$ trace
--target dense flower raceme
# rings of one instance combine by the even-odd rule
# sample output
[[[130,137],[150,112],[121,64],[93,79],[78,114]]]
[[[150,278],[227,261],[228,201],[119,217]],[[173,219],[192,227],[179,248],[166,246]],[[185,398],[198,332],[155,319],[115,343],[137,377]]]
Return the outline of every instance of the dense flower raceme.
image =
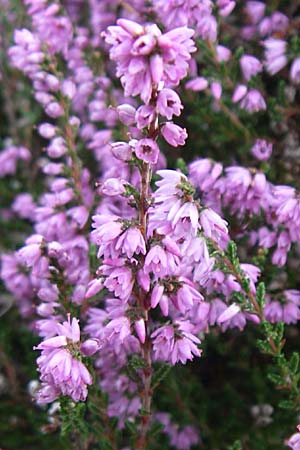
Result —
[[[88,354],[92,354],[98,350],[97,340],[85,341],[80,347],[80,330],[78,320],[73,318],[71,323],[69,315],[67,322],[53,324],[53,330],[54,336],[45,340],[34,349],[42,351],[41,356],[37,359],[38,369],[41,374],[42,387],[37,396],[37,401],[41,403],[47,402],[51,402],[61,394],[70,396],[74,401],[85,400],[87,395],[87,385],[92,385],[92,377],[88,370],[81,360],[83,355]]]
[[[193,162],[190,166],[190,175],[192,183],[200,190],[205,203],[221,213],[223,208],[228,208],[241,219],[248,215],[253,216],[265,213],[265,221],[264,225],[255,229],[239,229],[240,235],[248,235],[251,246],[256,244],[266,249],[274,249],[272,260],[273,264],[280,266],[285,264],[287,256],[292,244],[299,241],[299,194],[294,188],[287,186],[276,186],[267,181],[266,176],[258,170],[251,170],[237,166],[228,167],[223,170],[221,164],[204,159]]]
[[[156,24],[149,24],[144,27],[135,22],[124,19],[119,19],[116,26],[108,27],[108,31],[105,35],[106,42],[111,45],[110,54],[111,59],[117,62],[117,76],[121,78],[122,84],[124,88],[125,96],[133,96],[140,95],[145,104],[150,102],[152,90],[152,84],[158,85],[163,81],[166,87],[177,85],[181,79],[187,75],[188,67],[188,61],[192,58],[190,54],[196,50],[194,43],[191,38],[195,32],[191,29],[184,27],[176,28],[164,34],[159,29]]]

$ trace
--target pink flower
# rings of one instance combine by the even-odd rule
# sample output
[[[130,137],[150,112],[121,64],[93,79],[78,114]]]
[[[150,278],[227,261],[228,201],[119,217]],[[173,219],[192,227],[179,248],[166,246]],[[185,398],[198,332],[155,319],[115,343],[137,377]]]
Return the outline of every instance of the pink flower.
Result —
[[[217,322],[219,324],[221,324],[226,321],[231,319],[237,314],[240,312],[240,307],[234,303],[233,303],[218,317]]]
[[[300,450],[300,433],[296,433],[292,435],[288,441],[287,444],[292,450]]]
[[[245,79],[248,81],[252,78],[251,77],[262,71],[262,65],[260,61],[258,59],[251,55],[243,55],[240,60],[240,65]]]
[[[135,329],[139,339],[142,344],[145,342],[146,334],[145,322],[144,319],[140,319],[136,321],[135,322]]]
[[[193,79],[192,79],[187,82],[185,86],[187,90],[188,89],[194,91],[200,91],[205,90],[208,86],[208,81],[203,77],[197,77]]]
[[[152,163],[153,164],[157,163],[158,158],[159,154],[159,148],[156,142],[151,139],[147,138],[138,141],[135,146],[135,153],[138,158],[148,163]]]
[[[155,110],[153,106],[149,105],[141,105],[136,112],[135,118],[137,123],[137,127],[140,129],[147,127],[155,120]]]
[[[180,116],[183,107],[181,103],[180,99],[178,95],[174,90],[165,88],[160,91],[157,98],[157,104],[156,104],[158,111],[161,115],[166,116],[168,120],[172,119],[172,115]]]
[[[119,118],[119,119],[123,124],[128,125],[126,126],[133,125],[135,122],[135,117],[136,111],[134,107],[132,105],[128,104],[122,104],[117,107],[117,110]]]
[[[274,38],[269,38],[263,42],[265,49],[265,64],[268,72],[273,75],[280,71],[288,62],[287,58],[286,53],[287,42],[283,40]]]
[[[247,86],[243,85],[237,85],[237,86],[234,91],[232,98],[232,101],[235,103],[240,101],[246,94],[248,90]]]
[[[80,352],[79,345],[80,335],[80,331],[77,319],[73,318],[71,323],[69,315],[67,322],[57,324],[57,331],[58,335],[45,340],[35,347],[36,350],[42,350],[41,356],[37,360],[38,365],[41,376],[41,380],[45,383],[38,397],[38,401],[42,403],[48,403],[61,394],[70,396],[75,401],[85,401],[87,394],[87,385],[92,385],[92,378],[86,367],[82,362],[78,360],[74,354],[75,348]]]
[[[203,228],[204,233],[206,237],[211,238],[217,241],[225,238],[228,234],[227,226],[227,222],[220,217],[216,212],[209,208],[206,208],[201,211],[199,219],[201,227]]]
[[[245,9],[252,23],[255,24],[259,22],[263,17],[265,13],[266,6],[263,2],[259,1],[248,1],[247,0]]]
[[[111,150],[114,157],[122,161],[128,161],[131,159],[132,153],[132,149],[128,143],[124,142],[115,142],[111,144]]]
[[[222,85],[218,82],[213,82],[210,87],[212,95],[213,96],[215,100],[220,100],[220,99],[222,95]]]
[[[171,145],[175,147],[179,146],[180,145],[184,145],[187,137],[187,134],[186,129],[181,128],[180,126],[176,125],[172,122],[168,122],[162,127],[161,132],[166,141]]]
[[[119,19],[116,26],[109,26],[105,35],[106,42],[111,46],[110,52],[110,56],[117,64],[117,76],[120,77],[125,91],[125,96],[131,96],[140,95],[143,101],[148,104],[152,94],[153,84],[157,86],[163,80],[166,87],[178,84],[180,80],[186,76],[188,71],[188,62],[191,57],[190,54],[196,50],[192,38],[194,31],[186,27],[176,28],[164,34],[163,35],[159,29],[155,24],[148,24],[144,27],[132,21],[125,19]]]
[[[272,153],[272,147],[273,147],[272,143],[265,141],[267,140],[261,139],[257,139],[255,142],[254,146],[251,148],[251,152],[258,160],[263,161],[268,160],[270,157]]]
[[[297,57],[293,62],[291,66],[290,73],[290,77],[292,81],[296,84],[300,83],[300,57]]]
[[[136,227],[130,227],[120,235],[116,241],[115,248],[118,252],[120,250],[122,254],[126,254],[128,258],[132,258],[134,254],[141,254],[139,253],[145,254],[146,252],[145,240],[140,230]]]
[[[264,99],[258,90],[254,89],[251,89],[242,100],[240,104],[241,108],[246,110],[251,113],[260,111],[261,110],[266,110],[267,107]]]

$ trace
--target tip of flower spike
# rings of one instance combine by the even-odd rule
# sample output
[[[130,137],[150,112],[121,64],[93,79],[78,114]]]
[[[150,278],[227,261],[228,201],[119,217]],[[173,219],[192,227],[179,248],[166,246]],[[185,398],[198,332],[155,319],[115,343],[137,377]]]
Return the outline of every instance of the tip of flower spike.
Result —
[[[144,29],[142,26],[135,22],[127,19],[122,19],[122,18],[117,20],[117,25],[121,27],[126,31],[132,35],[132,36],[136,36],[136,37],[141,35],[144,33]]]

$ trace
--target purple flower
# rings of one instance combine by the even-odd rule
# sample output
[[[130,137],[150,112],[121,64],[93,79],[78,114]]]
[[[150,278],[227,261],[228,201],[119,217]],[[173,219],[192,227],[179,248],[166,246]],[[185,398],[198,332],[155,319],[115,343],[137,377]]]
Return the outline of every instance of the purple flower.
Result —
[[[121,142],[115,142],[111,144],[111,149],[113,156],[119,160],[124,161],[128,161],[131,159],[132,155],[132,149],[130,145],[128,143],[119,141]]]
[[[105,261],[103,266],[100,266],[102,271],[104,275],[108,275],[104,282],[105,287],[114,294],[125,302],[127,302],[132,292],[134,280],[130,269],[126,267],[122,261]],[[120,265],[118,268],[118,263]]]
[[[192,79],[187,82],[185,86],[187,90],[188,89],[194,91],[200,91],[205,90],[208,86],[208,81],[203,77],[197,77],[193,79]]]
[[[122,104],[117,107],[117,110],[119,118],[119,119],[123,124],[128,125],[126,126],[133,125],[135,122],[135,118],[136,110],[132,105],[128,104]]]
[[[216,55],[218,62],[225,62],[229,61],[232,55],[232,54],[231,50],[226,47],[222,45],[217,45],[216,48]]]
[[[288,62],[287,58],[286,53],[287,42],[283,40],[274,38],[269,38],[263,42],[265,49],[265,64],[268,72],[273,75],[280,71]]]
[[[105,326],[104,331],[104,336],[108,339],[117,339],[121,341],[119,342],[122,342],[131,335],[130,324],[130,320],[126,317],[122,316],[116,318],[112,320]]]
[[[162,127],[161,132],[166,141],[171,145],[175,147],[179,146],[180,145],[185,145],[185,141],[187,137],[187,134],[186,129],[181,128],[180,126],[176,125],[172,122],[168,122]]]
[[[293,62],[290,69],[290,77],[293,83],[297,84],[300,83],[300,56],[293,61]]]
[[[77,319],[73,318],[71,323],[69,315],[68,321],[61,324],[57,323],[57,336],[49,338],[40,343],[35,349],[42,350],[41,356],[37,360],[38,365],[41,376],[41,380],[46,383],[38,397],[38,402],[46,402],[53,401],[53,397],[61,394],[70,396],[75,401],[85,401],[87,394],[87,385],[92,385],[92,378],[85,365],[77,359],[77,352],[80,352],[79,347],[80,331]]]
[[[125,96],[131,96],[140,95],[143,101],[148,104],[152,94],[153,84],[157,86],[163,80],[166,87],[177,85],[181,79],[187,75],[188,67],[188,62],[191,58],[190,54],[196,50],[192,38],[194,31],[186,27],[176,28],[164,34],[163,35],[159,29],[155,24],[148,24],[144,27],[132,21],[125,19],[119,19],[116,26],[109,26],[105,35],[106,42],[111,45],[110,54],[111,59],[117,62],[117,76],[120,77],[125,91]]]
[[[157,163],[159,154],[159,148],[155,141],[149,138],[145,138],[138,141],[135,146],[135,153],[138,158],[148,163],[152,163],[153,164]]]
[[[136,112],[135,119],[137,123],[137,128],[142,129],[149,126],[151,123],[155,121],[155,117],[156,115],[154,107],[150,105],[141,105]]]
[[[259,22],[263,17],[265,13],[266,6],[264,2],[258,1],[248,1],[247,0],[245,9],[252,23],[255,24]]]
[[[243,85],[237,85],[237,86],[234,91],[232,98],[232,101],[235,103],[240,101],[246,94],[248,90],[247,86]]]
[[[140,319],[136,321],[135,322],[135,329],[139,339],[142,344],[145,343],[146,333],[145,323],[144,319]]]
[[[180,99],[178,95],[174,90],[165,88],[160,91],[157,98],[157,104],[156,104],[158,111],[162,116],[166,116],[168,120],[172,119],[172,115],[180,116],[183,107],[181,103]]]
[[[234,303],[233,303],[218,317],[217,322],[219,324],[221,324],[226,321],[231,319],[237,314],[240,312],[240,307]]]
[[[296,433],[292,435],[288,441],[287,444],[292,450],[300,450],[300,433]]]
[[[251,153],[252,153],[254,157],[261,161],[264,161],[269,159],[272,153],[272,147],[273,147],[272,143],[268,142],[265,140],[261,139],[257,139],[254,145],[251,149]]]
[[[128,258],[132,258],[134,254],[141,254],[139,253],[145,254],[146,252],[145,240],[140,230],[136,227],[130,227],[120,235],[116,241],[115,245],[115,249],[123,254],[126,254]]]
[[[262,65],[260,61],[258,59],[251,55],[243,55],[240,60],[240,65],[245,79],[248,81],[252,78],[251,77],[256,75],[257,73],[262,71]]]
[[[276,11],[272,14],[271,18],[272,26],[272,31],[275,32],[285,32],[289,25],[289,18],[284,14],[278,11]]]
[[[43,123],[38,126],[38,131],[41,136],[47,139],[50,139],[54,137],[56,133],[57,128],[52,124],[48,123]]]
[[[216,212],[209,208],[204,208],[200,213],[199,219],[201,227],[203,228],[204,233],[206,237],[211,238],[217,241],[222,240],[227,237],[228,233],[227,226],[227,222],[220,217]]]
[[[254,89],[251,89],[242,100],[240,104],[241,108],[246,110],[251,113],[260,111],[261,110],[266,110],[267,107],[264,99],[258,90]]]
[[[222,85],[218,82],[213,82],[210,87],[212,95],[213,96],[215,100],[220,100],[220,99],[222,95]]]
[[[51,102],[46,106],[45,111],[50,117],[55,118],[61,117],[64,113],[64,111],[61,105],[57,102]]]
[[[101,194],[109,196],[113,196],[120,195],[124,194],[126,190],[124,186],[127,183],[123,180],[121,180],[117,178],[107,178],[104,183],[99,186],[98,191]]]
[[[217,3],[217,5],[219,9],[219,14],[224,17],[226,17],[231,13],[234,8],[236,4],[236,2],[235,1],[227,0],[218,0]]]

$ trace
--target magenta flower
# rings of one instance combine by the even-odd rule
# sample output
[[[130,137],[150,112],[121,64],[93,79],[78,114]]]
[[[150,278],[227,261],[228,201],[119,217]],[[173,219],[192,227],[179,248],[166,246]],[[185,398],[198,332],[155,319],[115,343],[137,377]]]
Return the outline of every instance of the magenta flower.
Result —
[[[220,99],[222,95],[222,85],[218,82],[213,82],[210,87],[212,95],[213,96],[215,100],[220,100]]]
[[[180,145],[185,145],[185,141],[187,137],[187,134],[186,129],[181,128],[180,126],[176,125],[172,122],[168,122],[162,127],[161,132],[166,141],[171,145],[175,147],[179,146]]]
[[[257,139],[255,142],[254,146],[251,148],[251,152],[258,160],[263,161],[268,160],[270,157],[272,153],[272,147],[273,147],[272,143],[265,141],[267,140],[261,139]]]
[[[290,69],[290,77],[293,83],[297,84],[300,83],[300,56],[293,61],[293,62]]]
[[[221,324],[226,321],[231,319],[237,314],[240,312],[240,307],[234,303],[233,303],[218,317],[217,322],[219,324]]]
[[[286,54],[287,42],[283,40],[274,38],[269,38],[263,42],[265,49],[265,63],[267,71],[272,75],[273,75],[280,71],[284,67],[285,67],[288,61]]]
[[[292,450],[300,450],[300,433],[296,433],[292,435],[288,441],[287,444]]]
[[[157,103],[156,105],[159,113],[163,116],[167,117],[168,120],[172,119],[172,115],[180,116],[183,107],[181,103],[180,98],[174,90],[165,88],[160,91],[157,98]]]
[[[252,78],[251,77],[262,71],[262,65],[260,61],[258,59],[251,55],[243,55],[240,60],[240,65],[245,79],[248,81]]]
[[[155,141],[151,139],[147,138],[138,141],[135,146],[135,153],[138,158],[148,163],[152,163],[153,164],[157,163],[158,158],[159,154],[159,148]]]
[[[208,81],[203,77],[197,77],[188,81],[185,86],[187,90],[188,89],[194,91],[201,91],[207,89],[208,85]]]
[[[235,103],[240,101],[246,94],[248,90],[247,86],[243,85],[237,85],[233,93],[232,100]]]
[[[119,118],[119,119],[122,123],[128,126],[133,125],[135,122],[135,118],[136,110],[132,105],[128,104],[122,104],[117,107],[117,110]]]
[[[155,109],[153,106],[149,105],[141,105],[136,112],[135,119],[137,123],[137,128],[142,129],[149,126],[155,119]]]
[[[69,315],[68,321],[61,324],[57,323],[57,336],[49,338],[40,343],[35,349],[42,350],[42,354],[37,360],[38,365],[41,375],[41,379],[45,384],[40,393],[38,399],[39,402],[46,402],[53,401],[53,396],[68,395],[75,401],[84,401],[87,396],[87,385],[92,385],[92,378],[86,367],[79,358],[81,354],[79,346],[80,336],[80,331],[77,319],[73,318],[71,323]]]
[[[251,89],[242,100],[240,104],[241,108],[246,110],[251,113],[260,111],[261,110],[266,110],[267,106],[265,101],[263,97],[258,90],[254,89]]]
[[[206,237],[211,238],[217,241],[222,240],[227,237],[228,232],[227,227],[227,222],[220,217],[219,215],[209,208],[206,208],[201,211],[199,218],[200,224],[203,229],[204,233]]]
[[[245,10],[251,21],[254,24],[258,23],[263,17],[265,13],[266,6],[264,2],[258,1],[247,1],[246,4]]]
[[[130,227],[120,235],[116,241],[115,245],[115,249],[123,254],[127,255],[128,258],[132,258],[134,254],[141,254],[139,253],[146,254],[146,247],[143,235],[139,229],[135,227]]]
[[[124,161],[128,161],[131,159],[132,155],[132,149],[128,143],[119,141],[121,142],[115,142],[111,144],[111,149],[113,156],[119,160]]]
[[[152,88],[152,84],[157,86],[160,81],[164,81],[166,86],[177,85],[181,79],[187,75],[188,67],[188,62],[191,57],[190,54],[196,50],[192,38],[194,31],[185,27],[177,28],[163,34],[155,24],[149,24],[143,27],[135,22],[125,19],[119,19],[116,26],[109,26],[105,35],[106,42],[111,45],[110,54],[111,59],[117,62],[117,76],[120,77],[125,91],[125,96],[133,96],[140,95],[143,101],[147,104],[151,98]]]

